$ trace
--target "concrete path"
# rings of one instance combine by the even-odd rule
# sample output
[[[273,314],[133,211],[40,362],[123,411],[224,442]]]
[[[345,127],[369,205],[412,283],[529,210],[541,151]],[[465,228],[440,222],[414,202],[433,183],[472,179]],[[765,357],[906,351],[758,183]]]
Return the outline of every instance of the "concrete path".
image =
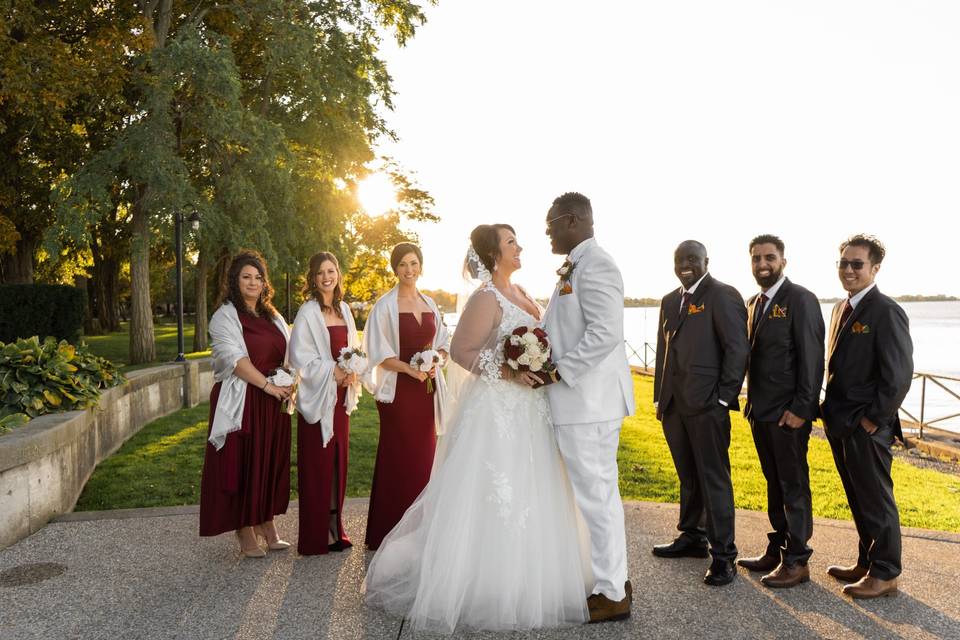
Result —
[[[7,640],[36,638],[326,638],[333,640],[415,638],[402,621],[363,606],[359,590],[368,554],[358,549],[321,557],[300,557],[293,551],[272,553],[264,560],[238,560],[235,540],[229,535],[204,540],[197,536],[196,507],[70,514],[0,553],[0,638]],[[856,536],[851,523],[817,519],[813,541],[812,582],[788,591],[771,591],[759,584],[758,577],[742,571],[732,586],[709,588],[700,581],[709,561],[696,559],[664,560],[650,555],[650,546],[672,538],[678,506],[669,504],[627,503],[630,568],[635,590],[633,617],[627,622],[510,634],[456,633],[456,638],[835,638],[877,640],[897,638],[960,638],[960,535],[921,530],[904,530],[904,570],[899,597],[857,603],[840,595],[839,584],[825,574],[826,565],[855,559]],[[742,511],[738,513],[738,544],[743,555],[753,555],[764,549],[767,524],[764,514]],[[367,501],[351,500],[347,507],[347,530],[354,541],[362,541]],[[296,541],[296,506],[277,521],[282,536]]]

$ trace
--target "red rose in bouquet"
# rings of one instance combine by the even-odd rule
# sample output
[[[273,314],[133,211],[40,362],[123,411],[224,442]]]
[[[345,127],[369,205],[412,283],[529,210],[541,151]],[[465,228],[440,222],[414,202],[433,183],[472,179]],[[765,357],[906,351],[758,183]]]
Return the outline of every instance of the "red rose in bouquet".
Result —
[[[551,366],[550,358],[551,348],[546,332],[538,327],[519,326],[504,339],[504,356],[506,364],[513,370],[537,372],[543,370],[549,370]]]

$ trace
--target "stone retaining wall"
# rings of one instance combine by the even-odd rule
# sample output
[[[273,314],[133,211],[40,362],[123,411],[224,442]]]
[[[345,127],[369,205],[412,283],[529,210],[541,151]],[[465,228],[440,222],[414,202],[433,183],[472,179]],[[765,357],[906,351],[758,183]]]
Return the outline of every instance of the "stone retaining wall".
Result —
[[[0,550],[39,530],[52,518],[72,510],[87,480],[98,463],[113,453],[130,437],[151,421],[186,407],[194,406],[207,398],[213,383],[212,365],[208,358],[179,364],[169,364],[128,373],[126,384],[103,391],[97,408],[42,416],[0,437]]]

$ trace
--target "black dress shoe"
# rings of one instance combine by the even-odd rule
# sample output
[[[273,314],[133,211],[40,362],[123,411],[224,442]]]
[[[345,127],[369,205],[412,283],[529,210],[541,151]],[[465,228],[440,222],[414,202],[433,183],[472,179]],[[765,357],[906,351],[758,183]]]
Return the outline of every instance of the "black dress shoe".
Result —
[[[652,550],[653,554],[659,557],[670,558],[690,557],[699,558],[704,558],[708,557],[708,547],[704,544],[694,543],[684,538],[680,537],[670,543],[666,544],[655,545]]]
[[[722,560],[714,559],[704,578],[704,583],[711,586],[722,586],[731,583],[736,575],[736,566],[732,560]]]
[[[352,547],[352,543],[347,540],[339,540],[335,542],[328,544],[329,551],[340,552]]]

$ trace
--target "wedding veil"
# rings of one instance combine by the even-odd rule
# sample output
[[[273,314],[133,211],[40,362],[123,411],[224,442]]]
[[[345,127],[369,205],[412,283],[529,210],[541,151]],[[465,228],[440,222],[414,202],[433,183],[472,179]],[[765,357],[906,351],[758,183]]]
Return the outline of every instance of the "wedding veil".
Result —
[[[477,384],[487,384],[492,380],[500,377],[500,366],[502,362],[502,347],[497,340],[503,312],[492,284],[492,276],[483,264],[475,250],[470,246],[464,262],[464,286],[469,292],[458,295],[457,309],[460,315],[450,345],[450,358],[446,369],[447,399],[448,406],[445,410],[443,435],[439,438],[434,463],[434,470],[442,463],[450,446],[457,438],[456,427],[462,420],[463,400],[469,397]]]

